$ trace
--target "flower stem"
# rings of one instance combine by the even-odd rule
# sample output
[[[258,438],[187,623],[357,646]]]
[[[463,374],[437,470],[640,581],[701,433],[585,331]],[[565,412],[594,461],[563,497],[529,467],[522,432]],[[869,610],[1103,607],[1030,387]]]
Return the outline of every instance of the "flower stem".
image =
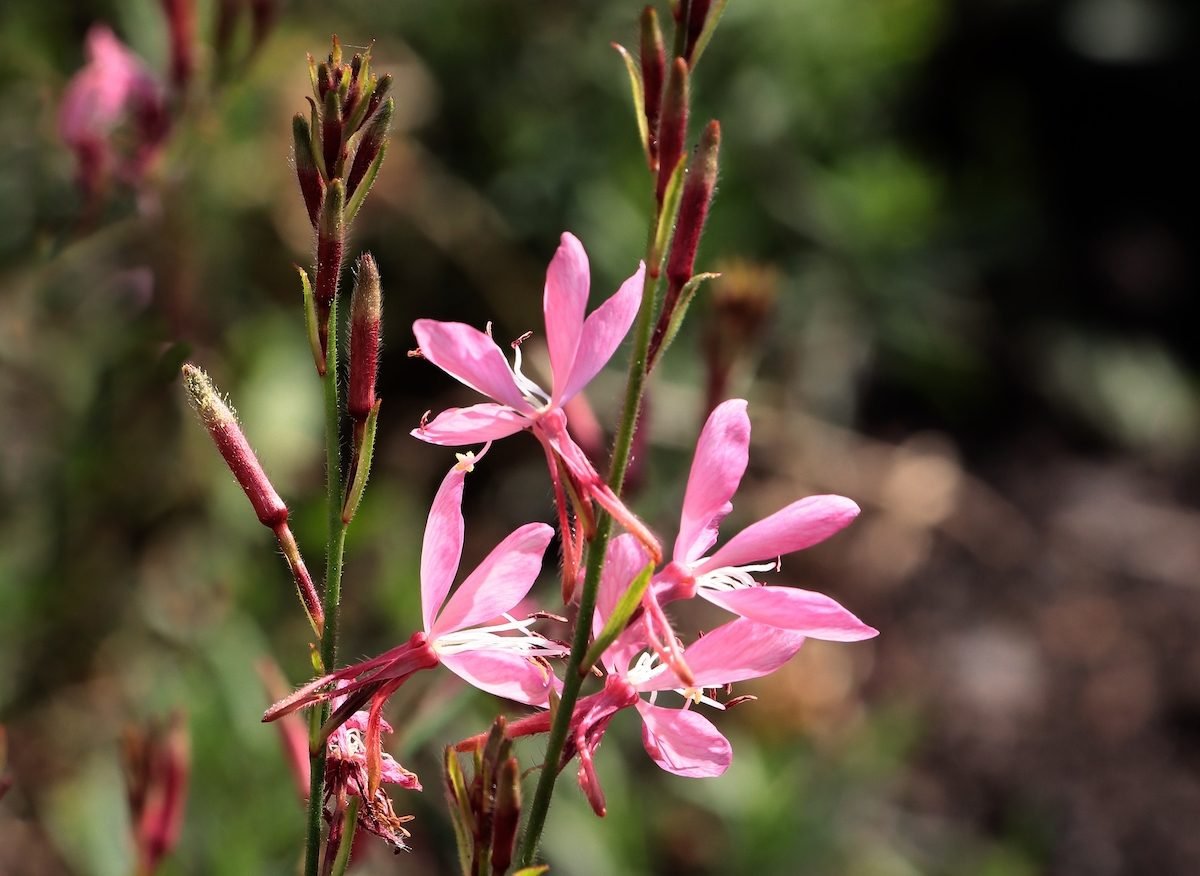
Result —
[[[558,708],[548,738],[545,758],[530,809],[518,856],[518,868],[531,866],[538,846],[559,771],[559,763],[574,709],[586,673],[580,671],[588,647],[601,573],[614,522],[609,514],[600,513],[595,535],[588,549],[585,577],[581,591],[577,618]],[[614,445],[608,483],[615,494],[620,495],[630,456],[645,387],[646,369],[660,268],[655,244],[660,216],[656,211],[650,230],[647,252],[647,265],[630,364],[623,410]]]
[[[320,644],[321,672],[330,671],[336,662],[341,578],[346,527],[342,520],[343,491],[340,449],[340,415],[337,358],[337,309],[335,300],[331,310],[325,373],[322,377],[326,415],[327,511],[328,516],[325,588],[323,598],[325,625]],[[318,749],[310,754],[311,774],[308,807],[305,870],[306,876],[317,876],[319,869],[326,746],[318,743],[321,727],[329,716],[329,704],[323,704],[314,713],[315,719],[310,726],[310,743]]]

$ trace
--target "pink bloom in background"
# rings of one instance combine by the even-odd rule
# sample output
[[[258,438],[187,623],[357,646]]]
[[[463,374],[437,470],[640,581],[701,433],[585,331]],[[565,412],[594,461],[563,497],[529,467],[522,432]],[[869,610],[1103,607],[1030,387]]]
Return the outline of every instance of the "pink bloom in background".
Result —
[[[59,113],[59,134],[76,155],[80,185],[90,195],[95,194],[113,171],[129,182],[137,182],[162,147],[169,124],[162,87],[141,61],[105,25],[95,25],[88,32],[86,45],[87,63],[69,82],[63,95]],[[118,128],[128,124],[130,141],[126,149],[118,150],[115,141]]]
[[[719,524],[732,509],[732,498],[747,467],[751,429],[744,399],[733,399],[719,405],[710,415],[700,435],[685,494],[679,532],[671,561],[655,580],[646,608],[654,609],[667,602],[697,595],[734,613],[764,624],[789,629],[813,638],[835,641],[856,641],[876,636],[878,631],[864,623],[827,595],[792,587],[762,585],[753,574],[778,569],[778,557],[815,545],[846,527],[860,512],[851,499],[834,495],[811,496],[795,502],[742,530],[710,556],[708,552],[716,542]]]
[[[412,432],[415,437],[434,444],[456,446],[494,440],[528,429],[544,446],[556,492],[566,543],[565,502],[558,472],[559,461],[582,495],[596,501],[627,529],[636,534],[651,554],[661,554],[657,540],[611,491],[569,433],[563,406],[576,396],[612,356],[636,318],[642,295],[645,264],[623,283],[616,293],[585,318],[590,282],[588,258],[578,238],[565,232],[547,271],[544,293],[545,328],[552,373],[552,389],[546,392],[523,373],[519,343],[512,344],[514,361],[511,366],[491,335],[466,324],[423,319],[413,323],[421,354],[440,369],[494,401],[444,411]],[[578,551],[570,550],[563,579],[573,581]]]
[[[424,628],[403,644],[379,656],[317,678],[274,705],[264,714],[264,721],[272,721],[310,705],[337,697],[343,700],[326,725],[327,732],[342,725],[367,702],[371,703],[364,742],[368,758],[374,759],[369,792],[373,795],[382,773],[379,739],[382,705],[413,673],[442,664],[480,690],[530,705],[547,706],[551,688],[559,683],[544,658],[562,656],[568,649],[531,631],[533,619],[519,620],[508,614],[523,600],[536,579],[553,530],[545,523],[531,523],[517,529],[494,549],[447,600],[461,558],[464,530],[461,503],[465,476],[475,458],[470,453],[445,476],[432,505],[425,532],[420,571]],[[502,616],[502,623],[475,626]]]
[[[689,708],[696,702],[723,709],[724,705],[703,694],[704,690],[766,675],[783,665],[799,650],[806,637],[793,631],[761,624],[741,618],[715,629],[682,651],[692,676],[688,684],[653,652],[642,652],[636,625],[628,629],[605,653],[601,661],[608,673],[602,690],[577,702],[559,768],[578,754],[580,765],[577,780],[597,815],[605,815],[605,801],[594,766],[594,755],[612,718],[623,709],[635,707],[643,723],[642,740],[648,755],[665,771],[685,777],[712,777],[722,775],[733,759],[729,742],[706,718]],[[599,592],[595,629],[601,630],[610,612],[642,564],[641,551],[627,535],[613,542]],[[549,712],[512,722],[506,731],[511,738],[549,730]],[[685,698],[682,707],[670,708],[655,704],[658,694],[672,690]],[[460,745],[460,749],[484,741],[481,736]]]

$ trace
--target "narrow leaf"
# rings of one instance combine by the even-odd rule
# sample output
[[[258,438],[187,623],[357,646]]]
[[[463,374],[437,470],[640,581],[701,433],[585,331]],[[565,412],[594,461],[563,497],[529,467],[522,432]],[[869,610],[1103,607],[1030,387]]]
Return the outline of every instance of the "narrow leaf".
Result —
[[[346,496],[342,511],[342,521],[346,526],[351,522],[361,501],[369,475],[373,457],[377,421],[382,399],[377,399],[368,414],[363,432],[361,445],[358,449],[357,462],[352,482]]]
[[[638,575],[622,595],[599,635],[596,637],[580,665],[580,674],[587,674],[600,659],[605,651],[624,630],[634,612],[639,606],[652,577],[654,564],[650,562]]]
[[[319,338],[314,292],[307,274],[303,268],[296,266],[302,283],[306,330],[315,365],[319,376],[323,377],[326,372],[326,365],[325,358],[321,351],[321,346]]]
[[[648,162],[652,162],[649,145],[650,141],[645,109],[645,98],[641,76],[637,64],[629,52],[621,45],[613,43],[613,47],[621,55],[628,72],[641,144]]]

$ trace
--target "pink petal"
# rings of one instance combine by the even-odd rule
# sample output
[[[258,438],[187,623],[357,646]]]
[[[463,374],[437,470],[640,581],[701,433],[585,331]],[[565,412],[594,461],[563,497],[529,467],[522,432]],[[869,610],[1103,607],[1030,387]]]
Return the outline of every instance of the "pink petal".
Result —
[[[622,284],[618,291],[593,312],[585,321],[569,376],[562,381],[555,371],[554,396],[555,403],[563,404],[586,386],[612,356],[627,334],[638,312],[643,296],[645,264],[640,262],[637,271]]]
[[[728,740],[703,716],[691,710],[658,707],[639,700],[637,708],[643,720],[643,743],[648,754],[663,770],[683,777],[714,777],[723,774],[732,761],[732,749]]]
[[[529,523],[517,529],[496,547],[459,587],[447,603],[430,630],[430,638],[436,640],[437,636],[491,620],[513,609],[526,595],[540,572],[544,553],[553,534],[553,528],[543,523]]]
[[[432,504],[424,535],[420,570],[424,629],[431,632],[434,619],[446,598],[460,562],[464,533],[464,523],[461,506],[465,473],[456,466],[447,473]]]
[[[495,651],[473,651],[442,656],[442,661],[447,667],[474,687],[497,696],[534,706],[548,707],[549,691],[552,685],[557,687],[557,680],[546,666],[536,663],[516,653]]]
[[[763,561],[807,548],[824,540],[847,526],[859,514],[859,507],[850,499],[835,495],[820,495],[801,499],[744,529],[694,570],[697,576],[717,568],[744,565]]]
[[[131,51],[104,25],[95,25],[87,33],[88,64],[74,76],[64,92],[59,114],[59,133],[68,144],[77,145],[106,135],[131,108],[135,100],[156,98],[158,86],[139,58]]]
[[[579,240],[569,233],[561,235],[561,242],[548,268],[544,291],[544,313],[547,341],[551,362],[556,403],[560,400],[561,392],[558,388],[566,386],[575,360],[583,328],[590,283],[588,258]]]
[[[733,508],[731,500],[739,485],[748,462],[750,435],[750,421],[746,413],[747,401],[740,399],[731,399],[718,406],[709,417],[699,437],[684,498],[680,530],[675,545],[673,557],[677,562],[689,564],[703,556],[716,541],[718,527],[723,519]]]
[[[596,611],[593,616],[593,636],[599,635],[622,595],[647,562],[646,553],[635,537],[627,532],[612,540],[608,549],[597,595]],[[630,660],[641,648],[642,643],[637,631],[638,625],[635,621],[605,652],[601,660],[610,673],[622,673],[628,668]]]
[[[694,686],[698,688],[716,687],[769,674],[787,662],[802,647],[805,637],[793,631],[765,625],[743,618],[739,618],[708,633],[686,648],[683,656],[694,676]],[[639,691],[678,689],[684,686],[673,672],[666,671],[638,686]]]
[[[867,625],[833,599],[823,594],[791,587],[769,586],[726,591],[698,588],[697,594],[711,602],[745,618],[767,625],[797,632],[807,637],[831,641],[857,641],[877,636],[879,631]]]
[[[528,427],[530,423],[529,419],[506,405],[483,403],[463,408],[451,408],[442,412],[432,421],[411,431],[413,436],[429,443],[446,446],[456,446],[486,442],[508,436]]]
[[[532,408],[522,394],[501,350],[490,336],[468,325],[461,323],[421,319],[414,323],[413,330],[424,358],[468,386],[521,412],[532,412]]]

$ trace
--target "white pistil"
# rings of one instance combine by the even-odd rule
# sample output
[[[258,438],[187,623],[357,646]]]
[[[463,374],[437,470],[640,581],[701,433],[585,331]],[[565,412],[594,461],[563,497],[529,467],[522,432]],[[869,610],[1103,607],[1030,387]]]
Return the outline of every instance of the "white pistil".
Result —
[[[642,652],[626,676],[626,680],[635,687],[646,683],[669,668],[661,662],[658,655],[652,652]],[[722,710],[726,709],[723,704],[705,695],[701,688],[682,688],[673,690],[691,703],[704,704]],[[650,691],[648,701],[652,704],[656,704],[657,696],[660,691]]]
[[[522,356],[519,344],[513,344],[514,362],[511,368],[516,384],[528,401],[536,407],[543,409],[550,405],[550,395],[542,389],[522,372]]]
[[[443,656],[476,651],[490,651],[516,653],[525,656],[561,656],[568,652],[564,647],[528,629],[538,618],[518,620],[504,613],[507,623],[450,632],[439,636],[432,644],[435,651]],[[501,635],[516,630],[519,635]]]
[[[709,571],[696,578],[696,587],[722,591],[752,588],[759,585],[751,573],[755,572],[778,571],[781,565],[781,561],[777,558],[774,562],[762,564],[751,564],[740,566],[723,567]]]

